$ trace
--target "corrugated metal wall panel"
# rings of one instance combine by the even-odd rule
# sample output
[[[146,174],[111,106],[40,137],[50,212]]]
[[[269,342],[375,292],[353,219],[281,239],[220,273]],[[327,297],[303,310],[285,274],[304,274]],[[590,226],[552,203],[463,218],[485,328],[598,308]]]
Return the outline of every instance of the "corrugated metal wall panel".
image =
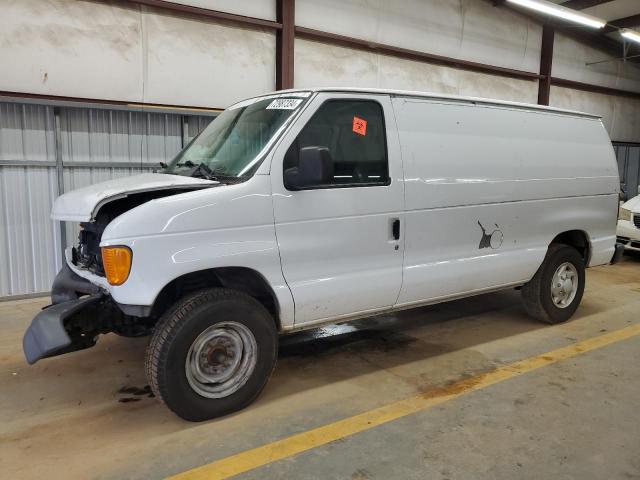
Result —
[[[158,164],[160,161],[167,162],[182,148],[181,115],[151,113],[131,111],[113,111],[98,109],[62,108],[60,114],[62,137],[63,163],[90,162],[94,163],[117,162]]]
[[[190,116],[188,119],[188,139],[189,141],[207,127],[210,122],[212,121],[213,117],[209,116]]]
[[[181,116],[176,115],[158,114],[147,114],[146,120],[147,122],[147,154],[144,159],[145,162],[156,164],[170,161],[182,147],[182,139],[181,126],[182,120]]]
[[[0,159],[12,165],[0,165],[0,254],[2,261],[0,272],[0,297],[49,291],[53,276],[61,266],[59,225],[48,218],[53,200],[58,194],[56,171],[54,167],[38,166],[33,162],[55,162],[55,142],[53,108],[49,106],[0,102]]]
[[[25,167],[3,166],[0,170],[0,179],[2,207],[2,221],[0,227],[0,254],[3,258],[0,273],[0,297],[48,291],[54,276],[61,266],[59,224],[50,219],[49,215],[53,201],[57,194],[57,177],[54,167]]]
[[[55,161],[55,144],[53,122],[53,108],[46,106],[0,102],[0,160],[9,161]]]

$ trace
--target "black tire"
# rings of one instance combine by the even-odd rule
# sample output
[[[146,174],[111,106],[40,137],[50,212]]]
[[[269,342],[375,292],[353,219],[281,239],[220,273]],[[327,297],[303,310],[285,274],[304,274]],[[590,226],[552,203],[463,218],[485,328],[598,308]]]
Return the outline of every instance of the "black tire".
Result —
[[[583,295],[585,284],[585,269],[583,257],[575,248],[562,244],[551,244],[542,264],[532,279],[522,287],[521,291],[525,309],[530,316],[545,323],[554,324],[565,322],[574,314],[579,305]],[[577,272],[578,278],[578,284],[575,296],[571,302],[562,308],[556,306],[553,300],[551,291],[552,279],[555,272],[565,262],[572,264]]]
[[[213,288],[196,292],[180,300],[162,316],[157,325],[146,352],[146,372],[152,391],[166,406],[183,419],[191,421],[202,421],[228,414],[246,407],[256,399],[265,386],[275,367],[278,347],[278,337],[274,320],[267,310],[258,301],[242,292],[219,288]],[[257,360],[255,366],[243,385],[237,390],[222,398],[208,398],[196,392],[189,382],[185,366],[191,345],[199,335],[213,325],[230,321],[242,324],[250,331],[255,340]]]

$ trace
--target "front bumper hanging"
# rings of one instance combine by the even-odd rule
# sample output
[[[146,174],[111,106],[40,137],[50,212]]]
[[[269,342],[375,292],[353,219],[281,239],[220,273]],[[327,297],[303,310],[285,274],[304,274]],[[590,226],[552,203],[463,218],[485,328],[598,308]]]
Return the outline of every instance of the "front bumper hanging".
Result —
[[[95,344],[95,338],[80,336],[72,339],[65,328],[64,321],[81,310],[94,305],[103,298],[103,294],[98,293],[73,300],[67,301],[50,306],[38,313],[25,333],[23,340],[23,349],[27,361],[30,365],[43,358],[91,347]]]
[[[104,296],[98,287],[74,273],[65,262],[53,282],[51,296],[52,304],[38,313],[25,333],[23,340],[23,350],[28,363],[32,364],[43,358],[91,347],[95,344],[94,336],[77,333],[70,335],[65,326],[65,320],[81,311],[92,307],[102,300]]]

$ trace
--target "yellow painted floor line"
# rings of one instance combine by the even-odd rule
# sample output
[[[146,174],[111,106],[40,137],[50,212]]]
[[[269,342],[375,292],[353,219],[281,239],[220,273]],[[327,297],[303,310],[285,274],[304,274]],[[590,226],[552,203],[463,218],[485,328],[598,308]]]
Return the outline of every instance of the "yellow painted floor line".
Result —
[[[636,336],[640,335],[640,323],[628,327],[578,342],[555,350],[501,367],[486,373],[463,379],[444,387],[429,390],[422,394],[403,399],[357,415],[350,417],[218,460],[171,477],[170,480],[204,480],[225,479],[295,455],[429,408],[467,394],[555,363]]]

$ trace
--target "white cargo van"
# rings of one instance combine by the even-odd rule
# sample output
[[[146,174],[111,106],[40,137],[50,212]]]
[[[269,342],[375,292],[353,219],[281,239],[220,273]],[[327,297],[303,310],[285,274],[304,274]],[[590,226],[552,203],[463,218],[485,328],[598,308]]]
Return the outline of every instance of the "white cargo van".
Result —
[[[36,316],[23,341],[28,362],[92,346],[101,333],[114,332],[124,336],[152,335],[147,352],[146,369],[153,392],[177,415],[197,422],[245,407],[258,396],[276,364],[279,333],[508,288],[521,288],[526,312],[547,323],[559,323],[573,316],[584,291],[585,267],[618,261],[622,250],[615,245],[619,179],[611,141],[597,116],[531,105],[412,92],[335,88],[279,92],[243,101],[224,111],[161,172],[110,181],[64,194],[55,201],[52,217],[81,224],[78,245],[67,252],[66,264],[52,285],[52,305]]]

